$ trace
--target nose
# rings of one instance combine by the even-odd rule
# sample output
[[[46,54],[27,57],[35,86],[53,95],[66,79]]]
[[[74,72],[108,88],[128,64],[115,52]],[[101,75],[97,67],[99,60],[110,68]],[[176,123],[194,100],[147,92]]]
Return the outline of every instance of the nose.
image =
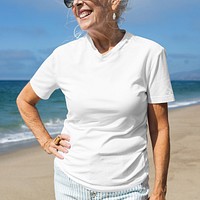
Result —
[[[81,6],[83,4],[83,0],[74,0],[73,5],[79,7],[77,6]]]

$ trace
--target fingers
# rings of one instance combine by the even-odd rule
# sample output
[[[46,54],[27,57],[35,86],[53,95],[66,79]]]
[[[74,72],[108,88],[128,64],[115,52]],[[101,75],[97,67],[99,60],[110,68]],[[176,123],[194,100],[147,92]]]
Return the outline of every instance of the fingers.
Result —
[[[68,142],[64,141],[62,141],[58,144],[60,145],[56,145],[56,149],[59,151],[63,152],[64,153],[68,153],[68,152],[71,147],[71,146]]]
[[[63,134],[62,135],[58,135],[56,138],[51,140],[48,147],[48,151],[47,152],[54,155],[59,158],[62,159],[64,159],[63,155],[61,155],[58,151],[65,153],[69,153],[68,152],[71,147],[70,142],[69,144],[70,139],[69,135]]]
[[[65,153],[69,151],[67,150],[71,148],[71,146],[69,142],[70,142],[70,138],[69,135],[63,134],[61,135],[59,135],[54,139],[54,143],[59,147],[57,148],[60,152],[61,151]]]
[[[60,134],[62,135],[58,135],[60,136],[62,140],[65,140],[69,142],[70,140],[70,136],[66,134]]]
[[[59,144],[61,140],[61,136],[58,135],[56,138],[55,137],[53,141],[55,145],[59,145]]]
[[[56,147],[56,146],[53,145],[49,147],[49,150],[51,153],[52,154],[55,156],[60,159],[64,159],[64,156],[59,153]]]

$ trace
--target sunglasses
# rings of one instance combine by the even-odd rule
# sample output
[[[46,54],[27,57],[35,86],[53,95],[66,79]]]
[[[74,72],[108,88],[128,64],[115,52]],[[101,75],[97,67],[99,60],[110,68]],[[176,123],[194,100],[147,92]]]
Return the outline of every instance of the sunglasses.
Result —
[[[64,2],[67,8],[71,8],[73,5],[74,0],[64,0]]]

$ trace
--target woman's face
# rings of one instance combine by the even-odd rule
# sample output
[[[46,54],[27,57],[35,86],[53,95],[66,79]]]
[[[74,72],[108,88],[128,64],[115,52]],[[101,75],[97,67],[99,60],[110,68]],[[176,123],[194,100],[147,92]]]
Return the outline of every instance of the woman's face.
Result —
[[[107,27],[105,26],[106,21],[108,21],[108,17],[110,16],[111,7],[109,4],[108,0],[74,0],[72,10],[79,24],[81,29],[86,31],[97,30]]]

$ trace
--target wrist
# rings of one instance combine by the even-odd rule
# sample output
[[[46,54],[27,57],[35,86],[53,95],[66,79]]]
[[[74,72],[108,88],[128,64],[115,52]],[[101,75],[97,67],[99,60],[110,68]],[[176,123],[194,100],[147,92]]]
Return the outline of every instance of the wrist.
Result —
[[[167,190],[167,186],[164,186],[160,187],[154,188],[153,193],[155,195],[161,195],[166,196]]]
[[[41,146],[45,152],[49,153],[47,154],[51,154],[51,152],[49,150],[50,144],[53,139],[51,138],[47,139],[42,145],[41,143]]]

